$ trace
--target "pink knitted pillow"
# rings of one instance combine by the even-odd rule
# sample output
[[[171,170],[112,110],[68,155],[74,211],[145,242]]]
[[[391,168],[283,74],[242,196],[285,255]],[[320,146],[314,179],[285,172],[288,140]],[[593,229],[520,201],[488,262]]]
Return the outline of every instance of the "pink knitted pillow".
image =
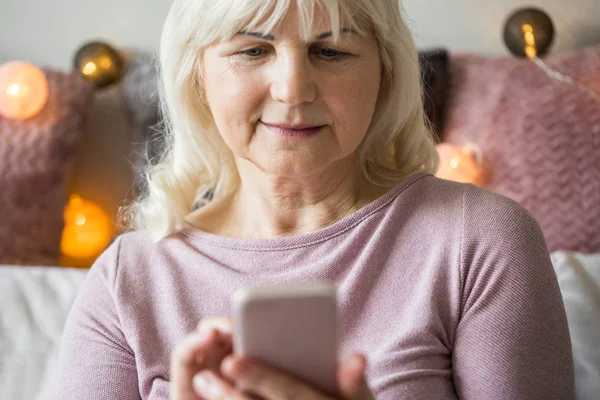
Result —
[[[550,250],[575,250],[583,252],[600,252],[600,101],[573,86],[553,80],[537,66],[531,62],[514,58],[487,59],[471,55],[455,55],[451,63],[452,85],[447,113],[445,139],[459,146],[471,140],[481,147],[487,167],[487,188],[517,200],[530,211],[542,227]],[[553,55],[544,60],[548,65],[588,85],[600,93],[600,47],[593,47],[577,52]]]
[[[550,250],[574,250],[584,252],[600,252],[600,101],[573,86],[552,79],[532,62],[514,58],[487,59],[471,55],[454,55],[451,64],[452,85],[447,112],[445,139],[459,146],[471,140],[481,147],[487,167],[487,188],[517,200],[533,214],[544,232]],[[555,54],[544,60],[548,65],[594,88],[600,93],[600,46],[571,53]]]
[[[49,99],[44,109],[31,119],[23,121],[9,120],[0,116],[0,264],[47,265],[58,265],[59,248],[63,224],[63,211],[67,196],[67,179],[75,149],[91,109],[93,89],[77,75],[45,70],[49,85]]]

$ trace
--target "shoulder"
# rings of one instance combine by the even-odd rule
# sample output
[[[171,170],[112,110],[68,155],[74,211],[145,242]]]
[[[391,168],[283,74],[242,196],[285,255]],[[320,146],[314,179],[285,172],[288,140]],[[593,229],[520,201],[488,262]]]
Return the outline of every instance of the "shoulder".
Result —
[[[122,263],[123,259],[133,258],[140,254],[142,254],[152,250],[155,245],[152,241],[150,237],[140,232],[131,231],[121,234],[115,238],[115,239],[95,263],[107,266],[110,265],[114,267],[114,269],[118,269]]]
[[[517,202],[509,198],[471,184],[466,184],[440,179],[430,175],[426,175],[406,188],[405,194],[409,202],[413,205],[419,220],[433,226],[443,226],[461,233],[461,246],[470,248],[475,246],[481,248],[490,247],[498,251],[519,247],[531,246],[539,249],[546,250],[546,246],[543,234],[537,222],[530,212]]]
[[[156,246],[158,242],[154,242],[151,237],[143,232],[139,231],[130,231],[120,235],[115,241],[115,243],[119,248],[119,252],[125,250],[126,252],[131,251],[146,251]]]
[[[92,267],[92,269],[104,276],[107,281],[113,283],[129,276],[138,279],[140,275],[147,275],[152,272],[151,270],[164,264],[167,260],[172,259],[172,255],[178,253],[178,248],[185,246],[185,236],[180,233],[176,233],[159,241],[154,241],[150,236],[143,232],[137,231],[131,231],[119,235],[96,261]]]
[[[425,214],[445,212],[457,207],[460,208],[464,193],[468,185],[438,178],[430,174],[418,173],[413,176],[409,177],[406,182],[402,182],[394,191],[395,192],[394,205],[397,206],[398,210],[404,213],[407,208],[420,214],[422,212]]]
[[[431,175],[425,175],[406,188],[407,192],[413,191],[416,196],[423,198],[426,204],[434,202],[441,202],[447,205],[459,205],[464,209],[467,216],[479,213],[483,213],[488,217],[493,217],[511,215],[526,219],[532,219],[531,214],[522,206],[517,202],[507,197],[480,187],[470,184],[460,183],[442,179],[436,177]]]
[[[464,280],[465,293],[469,293],[476,287],[484,288],[492,282],[502,282],[512,288],[534,286],[536,280],[549,285],[555,280],[549,253],[543,233],[535,218],[521,205],[512,199],[473,186],[466,189],[464,199],[464,213],[461,237],[460,264]]]
[[[145,254],[152,254],[168,252],[172,251],[172,248],[183,245],[187,238],[183,233],[178,231],[165,238],[156,241],[148,234],[142,231],[131,231],[122,234],[116,239],[114,244],[118,249],[118,254],[120,258],[126,258],[139,257]]]
[[[469,184],[465,189],[463,203],[463,228],[465,232],[465,237],[482,240],[488,239],[496,246],[507,244],[517,241],[522,242],[541,242],[545,246],[543,235],[538,223],[529,211],[516,201],[504,196]]]
[[[486,230],[502,231],[507,229],[512,230],[520,230],[539,229],[537,222],[528,210],[514,200],[502,195],[474,185],[454,182],[428,175],[416,182],[415,194],[423,199],[425,205],[431,208],[432,204],[443,204],[442,211],[457,213],[460,207],[460,216],[464,221],[465,227]]]

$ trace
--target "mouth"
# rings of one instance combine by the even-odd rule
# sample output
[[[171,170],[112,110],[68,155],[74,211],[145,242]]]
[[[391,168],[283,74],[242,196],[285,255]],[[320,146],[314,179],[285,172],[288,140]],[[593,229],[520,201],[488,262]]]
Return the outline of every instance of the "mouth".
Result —
[[[259,121],[264,125],[270,130],[275,133],[281,136],[295,138],[307,138],[315,135],[319,133],[325,125],[298,124],[296,125],[283,124],[271,123],[267,123],[263,121]]]

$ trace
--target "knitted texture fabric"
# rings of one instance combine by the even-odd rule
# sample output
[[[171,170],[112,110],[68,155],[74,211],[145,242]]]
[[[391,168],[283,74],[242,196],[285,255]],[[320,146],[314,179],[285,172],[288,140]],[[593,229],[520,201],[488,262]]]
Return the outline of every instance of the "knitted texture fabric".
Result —
[[[0,116],[0,264],[57,265],[63,226],[63,212],[67,197],[67,180],[74,153],[92,106],[93,89],[77,75],[44,69],[49,85],[49,99],[44,109],[38,115],[26,120],[10,120]]]
[[[531,212],[540,224],[550,250],[571,250],[591,253],[600,251],[600,100],[600,46],[574,52],[554,55],[544,60],[548,66],[573,78],[599,94],[595,97],[573,85],[552,79],[538,66],[527,60],[508,58],[488,59],[473,55],[453,55],[451,65],[452,82],[444,136],[446,141],[459,145],[472,141],[482,149],[486,172],[487,188],[517,200]]]
[[[239,288],[323,282],[332,282],[338,287],[339,359],[362,351],[368,359],[367,382],[378,400],[420,399],[469,400],[541,399],[572,400],[574,396],[573,362],[567,321],[557,281],[542,234],[534,219],[517,202],[473,186],[447,181],[424,174],[415,174],[375,201],[327,227],[303,235],[256,239],[218,236],[190,226],[156,243],[139,231],[120,236],[92,267],[68,318],[62,340],[59,367],[59,399],[168,399],[171,381],[169,366],[174,347],[193,330],[204,316],[232,315],[231,297]]]

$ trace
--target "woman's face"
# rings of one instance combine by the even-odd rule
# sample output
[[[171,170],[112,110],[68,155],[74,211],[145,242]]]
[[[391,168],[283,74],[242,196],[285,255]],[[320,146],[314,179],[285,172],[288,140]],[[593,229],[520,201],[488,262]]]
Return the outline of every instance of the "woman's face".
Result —
[[[224,140],[237,157],[247,160],[263,171],[282,177],[305,177],[322,173],[354,155],[371,122],[380,86],[381,73],[380,58],[376,40],[372,37],[364,37],[342,26],[339,43],[334,43],[326,17],[321,22],[315,21],[311,43],[303,43],[296,8],[291,8],[282,22],[271,32],[240,32],[229,41],[216,44],[206,49],[203,61],[203,78],[206,102],[210,108],[217,126]]]

